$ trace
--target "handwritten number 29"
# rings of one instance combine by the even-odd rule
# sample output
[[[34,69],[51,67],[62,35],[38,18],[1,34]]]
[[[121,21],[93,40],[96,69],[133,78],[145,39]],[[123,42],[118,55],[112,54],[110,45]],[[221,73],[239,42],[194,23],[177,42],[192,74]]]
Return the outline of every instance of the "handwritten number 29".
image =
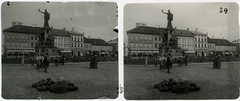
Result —
[[[223,13],[224,10],[225,15],[228,11],[228,9],[226,8],[222,9],[224,8],[220,7],[220,13]]]

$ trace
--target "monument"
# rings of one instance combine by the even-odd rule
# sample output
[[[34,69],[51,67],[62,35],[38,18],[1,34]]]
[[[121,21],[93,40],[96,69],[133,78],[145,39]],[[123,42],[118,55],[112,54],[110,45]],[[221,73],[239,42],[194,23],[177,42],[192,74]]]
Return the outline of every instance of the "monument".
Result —
[[[177,48],[177,38],[174,34],[174,30],[175,30],[172,25],[173,17],[173,15],[170,11],[169,9],[167,13],[162,10],[162,13],[167,14],[167,22],[168,20],[167,24],[167,28],[166,28],[164,32],[163,30],[162,37],[163,39],[162,44],[163,42],[162,47],[162,52],[161,52],[163,55],[163,49],[166,49],[167,51],[168,52],[170,48],[174,48],[173,49]],[[160,49],[159,52],[160,54]]]
[[[50,13],[46,11],[48,10],[46,9],[45,8],[45,12],[40,11],[40,9],[38,9],[39,12],[44,14],[44,25],[42,29],[40,31],[39,33],[38,31],[39,43],[36,50],[37,54],[41,55],[45,55],[46,53],[50,55],[50,53],[51,55],[53,51],[54,53],[54,50],[57,50],[55,46],[54,48],[54,38],[51,34],[51,30],[52,30],[49,26],[48,20],[49,22],[50,18]]]

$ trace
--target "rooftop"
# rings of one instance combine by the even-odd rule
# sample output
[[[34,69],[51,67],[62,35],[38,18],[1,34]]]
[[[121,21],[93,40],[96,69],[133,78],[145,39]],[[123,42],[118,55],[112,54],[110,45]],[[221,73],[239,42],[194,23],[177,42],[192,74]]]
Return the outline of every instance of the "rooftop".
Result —
[[[102,39],[92,38],[88,38],[84,37],[84,43],[91,43],[92,45],[105,46],[112,46],[110,44]]]
[[[208,41],[207,39],[208,43],[215,43],[215,45],[220,46],[236,46],[234,44],[229,41],[225,39],[213,39],[208,37],[208,39],[207,37]]]

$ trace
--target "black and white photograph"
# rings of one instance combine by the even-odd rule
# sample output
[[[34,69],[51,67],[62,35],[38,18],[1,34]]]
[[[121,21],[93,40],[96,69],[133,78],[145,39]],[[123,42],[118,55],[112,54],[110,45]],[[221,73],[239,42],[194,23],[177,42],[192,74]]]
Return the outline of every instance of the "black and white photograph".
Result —
[[[239,4],[232,2],[203,2],[175,3],[129,3],[124,6],[123,24],[124,44],[124,97],[128,100],[205,100],[228,99],[233,100],[239,98],[239,70],[240,60],[239,56],[240,52],[239,48],[240,44],[239,31],[239,18],[238,20]]]
[[[116,99],[118,96],[118,46],[118,27],[117,2],[66,2],[68,1],[60,2],[43,1],[41,2],[15,2],[7,1],[2,3],[1,8],[1,27],[2,31],[1,38],[2,45],[1,50],[2,54],[1,77],[1,92],[2,98],[6,100],[11,99],[32,99],[36,100],[47,99]]]

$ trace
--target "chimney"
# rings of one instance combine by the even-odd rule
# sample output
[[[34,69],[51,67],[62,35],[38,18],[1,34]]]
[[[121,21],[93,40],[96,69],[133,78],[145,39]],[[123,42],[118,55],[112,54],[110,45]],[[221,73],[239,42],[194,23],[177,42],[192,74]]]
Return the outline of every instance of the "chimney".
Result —
[[[187,31],[189,31],[189,28],[187,28]]]
[[[62,29],[65,31],[65,28]]]
[[[140,25],[140,23],[136,23],[136,27],[139,27]]]
[[[174,29],[177,29],[177,27],[174,27]]]
[[[12,26],[15,26],[16,24],[16,22],[12,22]]]
[[[53,29],[53,26],[51,26],[51,29]]]
[[[199,31],[198,30],[198,26],[196,29],[195,27],[195,32]]]
[[[72,32],[76,31],[75,30],[74,26],[72,29]]]

